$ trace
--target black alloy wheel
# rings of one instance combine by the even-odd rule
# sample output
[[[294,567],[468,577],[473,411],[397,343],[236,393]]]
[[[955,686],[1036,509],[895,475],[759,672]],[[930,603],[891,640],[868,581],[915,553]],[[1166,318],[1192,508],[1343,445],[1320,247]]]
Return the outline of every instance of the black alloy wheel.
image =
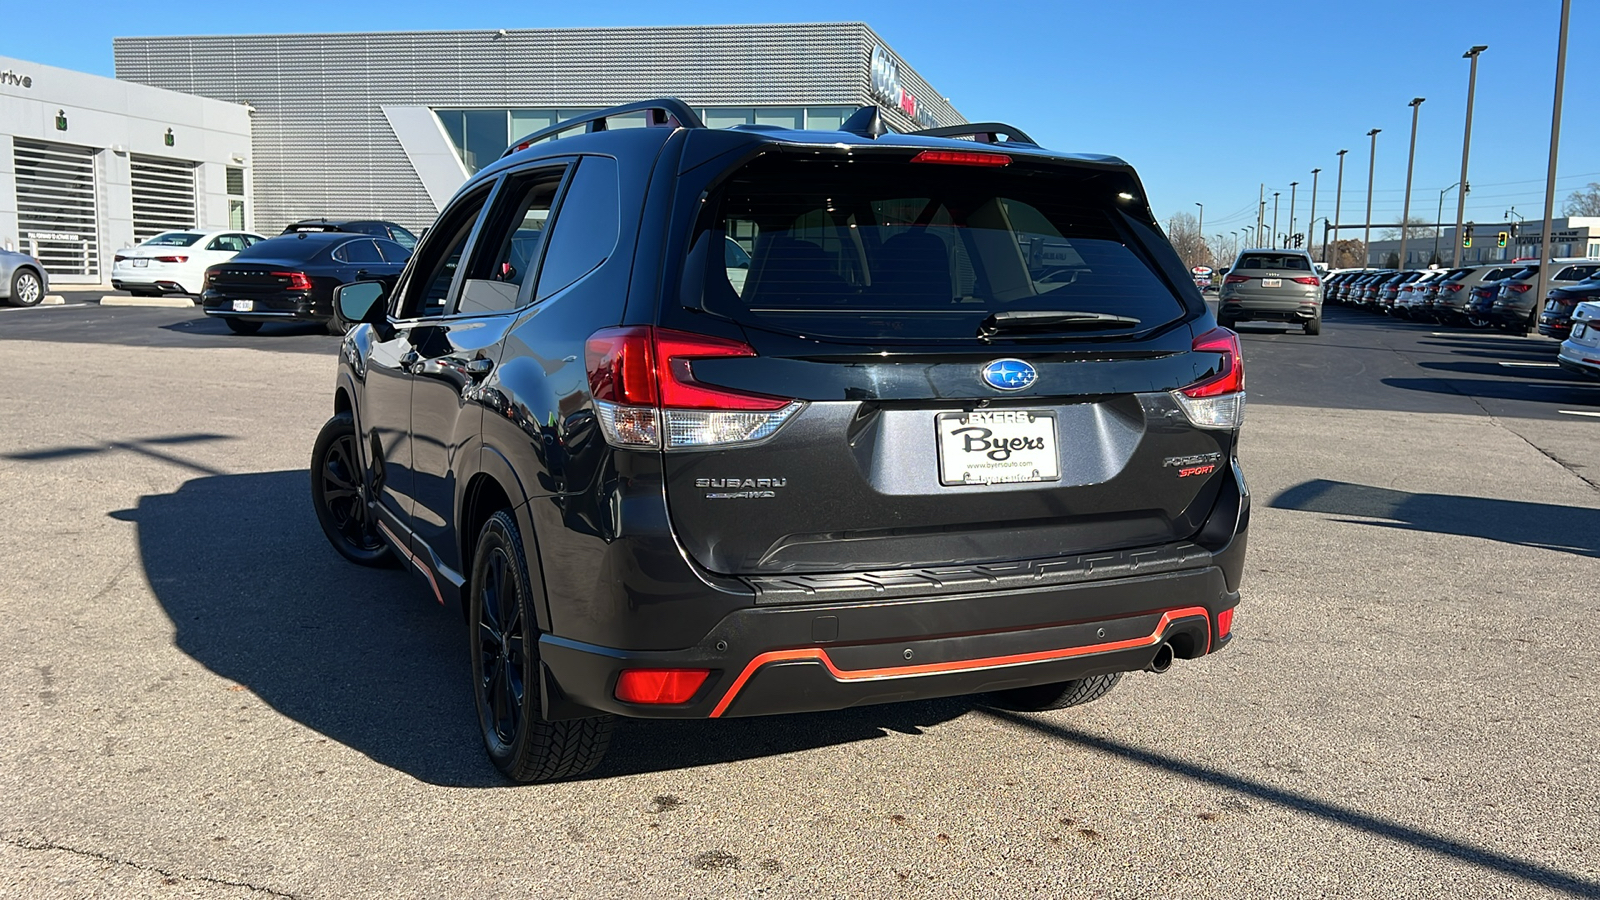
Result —
[[[469,585],[468,624],[470,631],[470,658],[476,708],[486,749],[494,765],[513,782],[541,782],[581,775],[599,765],[609,744],[614,720],[609,716],[552,721],[543,718],[539,688],[538,631],[533,588],[518,526],[511,511],[502,510],[489,517],[478,536]]]
[[[30,269],[24,268],[18,268],[12,278],[9,302],[12,306],[29,307],[37,305],[43,301],[44,297],[43,285],[39,275]]]
[[[331,544],[345,558],[360,565],[377,567],[392,565],[395,560],[389,546],[378,532],[375,512],[370,508],[362,491],[363,476],[353,418],[349,412],[340,412],[323,426],[315,442],[311,467],[312,498],[319,523]]]

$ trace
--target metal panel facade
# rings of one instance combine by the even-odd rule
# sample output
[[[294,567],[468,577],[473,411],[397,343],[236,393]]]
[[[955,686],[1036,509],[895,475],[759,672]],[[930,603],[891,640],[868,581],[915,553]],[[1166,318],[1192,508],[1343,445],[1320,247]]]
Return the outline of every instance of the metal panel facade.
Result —
[[[298,218],[323,215],[388,218],[417,229],[430,223],[437,210],[382,111],[383,106],[527,108],[544,107],[593,108],[661,96],[678,96],[693,106],[747,106],[890,105],[873,97],[870,64],[874,46],[887,46],[865,23],[294,35],[117,38],[114,45],[117,78],[253,106],[254,192],[257,226],[269,233]],[[922,115],[941,125],[965,120],[902,61],[898,69],[901,86],[914,95]],[[897,109],[890,109],[891,124],[905,131],[919,126]]]

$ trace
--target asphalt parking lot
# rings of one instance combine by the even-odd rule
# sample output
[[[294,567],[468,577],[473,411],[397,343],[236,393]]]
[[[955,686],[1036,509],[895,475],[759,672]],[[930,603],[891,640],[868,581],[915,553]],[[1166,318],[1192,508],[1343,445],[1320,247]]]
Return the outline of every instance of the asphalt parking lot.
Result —
[[[1249,410],[1241,449],[1255,502],[1244,592],[1231,647],[1162,675],[1134,674],[1102,702],[1058,713],[1017,715],[957,699],[771,719],[623,724],[601,769],[577,782],[511,788],[483,756],[473,715],[461,616],[432,604],[422,583],[400,570],[373,572],[345,564],[323,540],[308,502],[305,470],[315,432],[330,411],[336,337],[284,326],[241,338],[192,311],[71,305],[0,311],[0,349],[8,360],[0,405],[0,542],[8,564],[0,609],[0,897],[164,896],[913,897],[1600,897],[1600,789],[1595,714],[1600,698],[1600,382],[1581,383],[1554,366],[1554,342],[1408,324],[1330,307],[1321,337],[1244,324]]]

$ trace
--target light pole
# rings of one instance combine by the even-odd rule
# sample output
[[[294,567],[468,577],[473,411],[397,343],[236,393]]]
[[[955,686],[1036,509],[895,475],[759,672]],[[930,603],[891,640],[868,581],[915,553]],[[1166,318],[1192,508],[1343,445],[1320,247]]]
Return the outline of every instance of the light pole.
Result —
[[[1369,157],[1369,179],[1366,209],[1366,219],[1363,242],[1363,268],[1365,269],[1370,258],[1370,232],[1372,212],[1373,177],[1375,158],[1376,135],[1380,133],[1381,129],[1375,128],[1366,133],[1371,139],[1371,149]]]
[[[1451,190],[1461,186],[1459,182],[1440,191],[1439,205],[1436,214],[1435,237],[1433,253],[1430,259],[1438,257],[1438,245],[1440,237],[1442,209],[1442,204],[1445,194]],[[1455,237],[1458,248],[1452,268],[1456,267],[1454,263],[1459,261],[1459,249],[1463,234],[1458,226]]]
[[[1274,199],[1274,210],[1271,235],[1273,243],[1273,249],[1277,249],[1278,239],[1278,222],[1279,200],[1280,192],[1275,191],[1273,195]]]
[[[1310,217],[1308,227],[1306,248],[1309,253],[1314,245],[1314,227],[1316,219],[1316,206],[1318,175],[1321,169],[1315,167],[1312,171],[1313,177],[1313,182]],[[1326,257],[1326,251],[1323,256]]]
[[[1239,239],[1239,232],[1237,230],[1229,232],[1232,238],[1232,252],[1231,254],[1236,260],[1238,255]]]
[[[1201,246],[1198,250],[1204,250],[1204,244],[1203,220],[1204,208],[1203,203],[1195,202],[1195,205],[1200,209],[1197,225],[1197,233]],[[1197,255],[1196,265],[1201,264]]]
[[[1416,97],[1408,104],[1413,110],[1413,119],[1403,211],[1400,226],[1401,234],[1400,257],[1400,269],[1405,270],[1408,264],[1406,247],[1408,236],[1409,205],[1410,201],[1416,137],[1420,106],[1426,98]]]
[[[1532,322],[1537,323],[1538,312],[1543,306],[1549,286],[1551,271],[1550,262],[1554,255],[1551,243],[1560,127],[1562,110],[1571,0],[1563,0],[1560,21],[1548,170],[1545,202],[1538,262],[1537,292],[1533,303]]]
[[[1337,152],[1338,160],[1338,175],[1336,185],[1336,203],[1332,238],[1336,245],[1338,239],[1342,198],[1342,177],[1344,158],[1348,151],[1346,148]],[[1329,258],[1329,251],[1325,240],[1325,257],[1324,262],[1330,265],[1330,268],[1336,268],[1338,260],[1336,251],[1332,253],[1332,259]],[[1363,260],[1363,268],[1365,268],[1365,260]]]
[[[1224,237],[1221,233],[1214,235],[1218,240],[1216,245],[1217,251],[1212,256],[1212,261],[1214,270],[1220,267],[1220,261],[1217,257],[1223,247],[1225,248]]]
[[[1290,226],[1288,234],[1292,235],[1297,233],[1296,223],[1297,189],[1298,181],[1291,182],[1291,211]],[[1286,246],[1291,242],[1285,241]]]
[[[1258,198],[1258,220],[1256,228],[1255,247],[1263,247],[1262,236],[1264,229],[1264,211],[1265,207],[1264,192],[1264,184],[1261,184],[1259,189]]]
[[[1460,183],[1463,189],[1458,195],[1458,207],[1456,219],[1456,234],[1458,238],[1453,256],[1453,267],[1459,267],[1462,248],[1458,237],[1462,234],[1465,196],[1467,192],[1467,173],[1475,89],[1475,84],[1478,55],[1483,51],[1488,49],[1487,45],[1474,45],[1462,57],[1470,59],[1469,86],[1467,98],[1466,115],[1463,140],[1463,151]]]

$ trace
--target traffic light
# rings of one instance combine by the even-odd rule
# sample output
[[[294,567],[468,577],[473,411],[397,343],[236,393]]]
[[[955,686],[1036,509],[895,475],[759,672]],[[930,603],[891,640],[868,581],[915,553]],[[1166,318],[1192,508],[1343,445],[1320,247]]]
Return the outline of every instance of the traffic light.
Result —
[[[1497,233],[1497,247],[1504,248],[1508,246],[1509,233],[1505,231],[1501,231]]]
[[[1462,236],[1462,249],[1468,249],[1472,247],[1473,229],[1471,224],[1464,229]]]

